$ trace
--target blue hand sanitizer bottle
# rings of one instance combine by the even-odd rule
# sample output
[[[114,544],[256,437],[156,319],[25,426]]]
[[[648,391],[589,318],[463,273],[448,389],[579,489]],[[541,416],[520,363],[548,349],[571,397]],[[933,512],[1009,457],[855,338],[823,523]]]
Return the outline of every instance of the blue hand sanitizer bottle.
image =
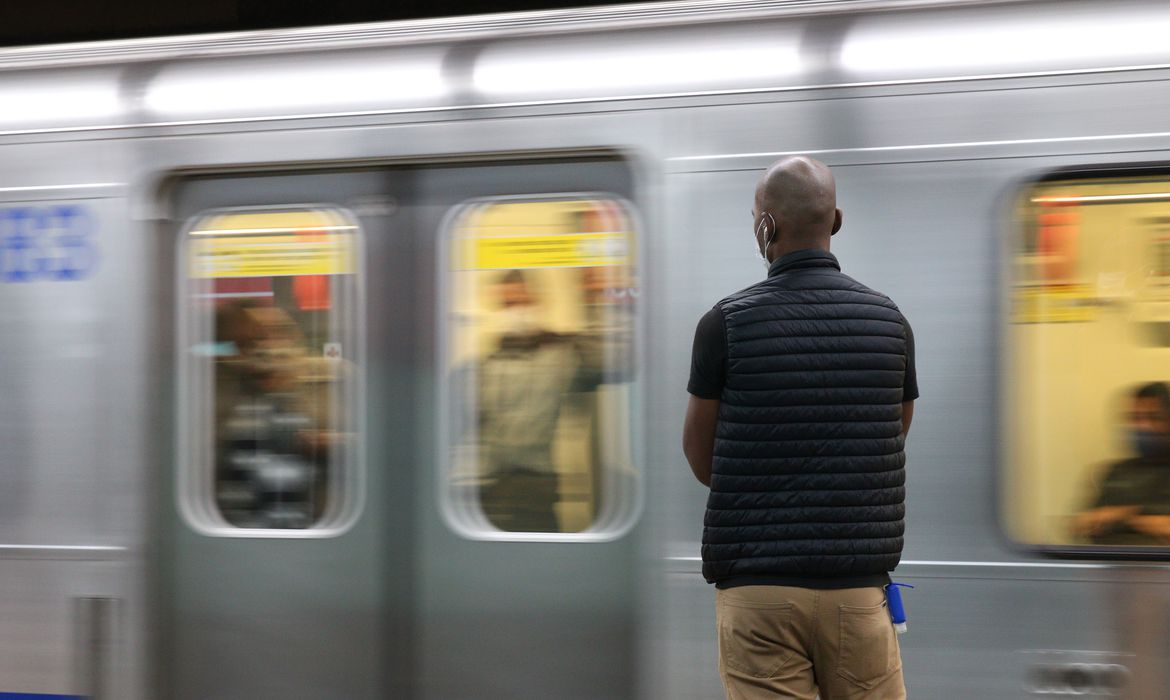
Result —
[[[885,587],[888,609],[895,629],[898,634],[904,633],[907,629],[907,618],[904,605],[901,597],[900,588],[915,588],[911,585],[902,583],[892,582]]]

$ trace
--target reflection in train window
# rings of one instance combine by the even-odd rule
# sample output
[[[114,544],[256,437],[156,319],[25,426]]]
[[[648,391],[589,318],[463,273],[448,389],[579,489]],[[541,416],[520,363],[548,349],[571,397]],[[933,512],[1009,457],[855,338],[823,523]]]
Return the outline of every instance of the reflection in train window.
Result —
[[[638,296],[633,227],[627,207],[610,198],[566,197],[535,200],[490,200],[465,205],[454,217],[448,240],[450,271],[447,308],[447,352],[450,405],[448,430],[450,459],[443,479],[444,511],[456,529],[468,536],[492,539],[539,539],[543,534],[582,539],[611,537],[633,522],[637,501],[637,479],[631,456],[633,383],[635,379],[635,304]]]
[[[1053,179],[1034,184],[1021,195],[1011,261],[1011,291],[1005,390],[1006,473],[1003,494],[1010,532],[1019,542],[1059,548],[1134,547],[1133,556],[1149,555],[1151,547],[1170,547],[1170,173],[1150,175]]]
[[[225,534],[288,534],[307,530],[317,535],[336,529],[352,516],[359,496],[356,431],[358,279],[359,230],[353,219],[337,209],[218,210],[191,221],[181,245],[179,288],[181,318],[180,343],[181,386],[179,499],[188,521],[203,532]]]

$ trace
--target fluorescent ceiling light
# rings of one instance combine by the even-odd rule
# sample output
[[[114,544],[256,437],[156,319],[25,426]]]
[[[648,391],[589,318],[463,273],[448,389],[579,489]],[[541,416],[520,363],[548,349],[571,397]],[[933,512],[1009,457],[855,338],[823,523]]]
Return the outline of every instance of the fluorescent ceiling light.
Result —
[[[91,79],[50,75],[28,75],[11,78],[5,76],[0,83],[0,128],[63,127],[98,125],[110,122],[122,111],[115,76],[95,76]]]
[[[196,62],[163,70],[146,95],[146,106],[155,116],[178,119],[230,114],[249,116],[358,111],[428,104],[436,101],[445,93],[441,72],[441,52],[355,54],[342,57],[284,56],[279,58],[236,62]]]
[[[527,42],[488,48],[477,60],[473,72],[474,89],[488,99],[538,99],[542,97],[562,97],[567,94],[589,97],[610,97],[687,92],[713,87],[732,89],[776,86],[780,79],[798,73],[801,66],[798,42],[774,33],[770,36],[753,35],[737,37],[729,32],[722,37],[695,37],[689,41],[674,39],[656,41],[648,37],[636,36],[606,43],[598,39]]]
[[[840,58],[842,68],[854,74],[876,75],[912,73],[927,76],[984,74],[990,72],[1029,72],[1059,69],[1077,69],[1170,63],[1167,39],[1170,34],[1170,13],[1163,7],[1157,11],[1147,6],[1140,13],[1119,9],[1112,14],[1079,15],[1074,13],[1061,15],[1038,6],[988,21],[969,22],[960,11],[916,18],[900,16],[879,17],[860,24],[846,40]]]
[[[1031,203],[1048,204],[1073,203],[1106,203],[1130,201],[1170,201],[1170,192],[1162,192],[1160,193],[1146,193],[1103,195],[1063,196],[1038,196],[1031,199]]]

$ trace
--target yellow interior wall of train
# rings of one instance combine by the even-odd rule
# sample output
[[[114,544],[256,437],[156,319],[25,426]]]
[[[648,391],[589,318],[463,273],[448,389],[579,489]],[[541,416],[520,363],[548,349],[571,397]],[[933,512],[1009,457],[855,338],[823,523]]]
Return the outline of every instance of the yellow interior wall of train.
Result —
[[[1142,383],[1170,381],[1170,175],[1162,177],[1056,181],[1035,185],[1020,195],[1011,252],[1008,349],[1004,380],[1007,467],[1002,491],[1010,535],[1027,544],[1067,545],[1084,542],[1073,526],[1073,517],[1091,506],[1101,479],[1111,464],[1133,455],[1128,444],[1124,413],[1130,393]]]

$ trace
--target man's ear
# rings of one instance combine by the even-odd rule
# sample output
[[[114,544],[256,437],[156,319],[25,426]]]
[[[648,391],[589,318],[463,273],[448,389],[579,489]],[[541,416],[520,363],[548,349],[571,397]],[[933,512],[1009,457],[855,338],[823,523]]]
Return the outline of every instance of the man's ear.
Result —
[[[834,235],[841,229],[843,221],[843,213],[839,208],[835,210],[835,218],[832,230],[830,235]]]

